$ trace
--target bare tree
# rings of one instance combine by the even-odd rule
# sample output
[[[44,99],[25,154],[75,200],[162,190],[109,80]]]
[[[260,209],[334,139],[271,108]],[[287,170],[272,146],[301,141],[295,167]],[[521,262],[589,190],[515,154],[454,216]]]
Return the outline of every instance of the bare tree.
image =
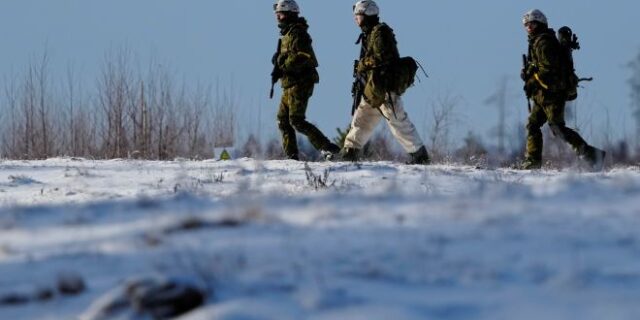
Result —
[[[631,95],[633,116],[635,120],[636,124],[636,145],[639,149],[640,147],[640,129],[640,51],[635,59],[629,63],[629,67],[632,71],[632,75],[628,82],[631,88]]]
[[[242,157],[253,158],[260,158],[262,154],[262,148],[258,139],[254,134],[250,134],[247,140],[239,151],[239,155]]]
[[[497,92],[485,100],[485,104],[493,105],[497,108],[498,122],[495,128],[495,135],[498,140],[498,152],[503,155],[505,151],[505,143],[507,131],[506,128],[506,118],[507,96],[507,78],[506,76],[501,79]]]
[[[207,110],[210,106],[210,90],[204,90],[199,84],[195,91],[191,94],[189,103],[191,106],[191,111],[187,120],[186,126],[187,141],[189,148],[189,157],[194,158],[199,158],[212,156],[213,145],[208,145],[203,126],[205,119]]]
[[[51,108],[52,98],[49,94],[49,77],[47,68],[48,66],[48,56],[45,52],[40,63],[37,67],[35,75],[37,80],[37,95],[39,99],[37,109],[39,120],[41,138],[40,145],[40,151],[39,153],[41,158],[45,158],[51,155],[52,147],[50,122],[49,120],[49,116]]]
[[[72,67],[68,67],[64,89],[63,97],[64,105],[62,109],[62,119],[53,119],[62,123],[60,130],[60,136],[61,144],[60,149],[63,154],[71,156],[78,156],[85,157],[93,155],[92,151],[96,143],[95,119],[90,116],[92,114],[89,103],[83,97],[81,82],[77,80],[76,72]]]
[[[7,95],[12,113],[13,128],[12,133],[13,149],[10,153],[19,158],[45,158],[53,154],[55,149],[53,145],[53,128],[50,117],[54,102],[49,90],[50,82],[48,71],[48,58],[46,52],[38,62],[30,62],[25,75],[18,87],[12,86],[6,90]]]
[[[137,93],[132,90],[133,84],[133,77],[130,65],[130,54],[127,49],[123,49],[114,54],[110,53],[106,55],[101,77],[98,84],[98,100],[99,106],[103,113],[104,121],[101,135],[103,140],[103,152],[102,156],[108,158],[122,158],[127,156],[129,141],[127,134],[129,122],[127,116],[133,100],[131,95]]]
[[[235,112],[238,108],[237,104],[237,100],[234,94],[233,88],[227,89],[221,89],[219,82],[216,86],[216,93],[213,114],[213,140],[216,147],[230,147],[234,145],[235,141],[236,119]]]
[[[2,137],[2,154],[7,157],[14,158],[20,157],[21,155],[18,151],[19,146],[18,131],[18,108],[19,90],[16,84],[15,76],[9,79],[5,78],[5,85],[4,90],[6,102],[5,108],[0,109],[0,114],[4,116],[3,119],[2,131],[0,133]]]
[[[238,99],[232,87],[218,84],[213,95],[209,86],[196,85],[195,90],[189,90],[184,81],[178,87],[174,81],[175,76],[159,64],[151,63],[147,72],[143,73],[131,67],[133,61],[131,52],[125,48],[106,52],[100,75],[97,80],[95,93],[85,91],[77,73],[70,66],[63,81],[54,81],[49,72],[49,56],[45,53],[42,58],[30,63],[23,73],[5,79],[0,102],[0,155],[12,158],[33,159],[64,155],[103,158],[121,158],[134,156],[147,159],[170,159],[178,156],[201,158],[213,155],[214,147],[234,147],[237,133],[236,123],[238,107]],[[253,149],[259,150],[260,142],[258,138],[252,144]],[[62,83],[56,88],[52,83]]]
[[[447,157],[450,151],[451,141],[450,133],[453,126],[457,120],[456,109],[462,97],[457,96],[452,96],[448,93],[444,95],[437,97],[431,104],[433,120],[433,125],[431,128],[429,136],[434,160],[441,160],[446,157]]]

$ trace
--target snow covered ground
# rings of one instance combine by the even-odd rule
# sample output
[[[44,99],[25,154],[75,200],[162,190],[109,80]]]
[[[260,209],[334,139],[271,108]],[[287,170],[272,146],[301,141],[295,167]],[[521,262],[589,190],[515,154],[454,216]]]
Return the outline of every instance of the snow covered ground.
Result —
[[[212,291],[208,304],[179,320],[302,319],[640,319],[640,168],[620,168],[601,173],[583,173],[570,170],[534,172],[439,165],[424,167],[386,163],[308,163],[285,161],[258,161],[243,159],[226,162],[158,162],[123,160],[104,161],[53,159],[44,161],[0,161],[0,293],[31,292],[52,282],[61,273],[79,273],[87,282],[88,290],[81,295],[13,306],[0,306],[0,319],[76,319],[98,298],[129,277],[157,274],[191,276]]]

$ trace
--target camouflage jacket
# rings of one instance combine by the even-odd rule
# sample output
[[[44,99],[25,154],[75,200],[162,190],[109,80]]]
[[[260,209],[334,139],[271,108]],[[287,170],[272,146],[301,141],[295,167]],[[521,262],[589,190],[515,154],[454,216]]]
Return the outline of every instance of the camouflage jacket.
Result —
[[[527,72],[531,76],[528,85],[535,85],[537,91],[541,91],[560,92],[564,90],[561,77],[561,64],[560,66],[561,50],[560,45],[552,29],[547,29],[529,37],[529,64]]]
[[[366,101],[374,107],[380,106],[386,99],[386,95],[392,86],[393,79],[390,78],[388,72],[389,67],[399,59],[399,54],[397,46],[397,42],[393,30],[387,25],[383,23],[379,23],[371,27],[363,29],[364,36],[362,40],[362,56],[358,64],[358,72],[362,74],[366,82],[364,90],[364,97]]]
[[[380,70],[399,59],[399,54],[397,46],[397,42],[393,31],[386,23],[379,23],[371,28],[370,30],[366,29],[364,31],[365,35],[362,43],[364,51],[359,63],[359,71],[362,72],[370,73],[376,70]]]
[[[319,82],[319,76],[317,72],[318,63],[312,45],[312,39],[307,31],[309,27],[304,18],[298,18],[297,20],[287,24],[281,30],[281,41],[280,54],[274,61],[282,72],[282,76],[281,83],[283,88],[289,88],[299,84],[311,84]]]

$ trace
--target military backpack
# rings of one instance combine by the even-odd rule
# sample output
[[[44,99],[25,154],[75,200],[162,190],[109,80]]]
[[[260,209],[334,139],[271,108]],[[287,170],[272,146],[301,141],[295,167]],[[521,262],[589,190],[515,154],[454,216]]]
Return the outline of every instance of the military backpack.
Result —
[[[390,66],[389,71],[391,74],[391,82],[389,87],[390,91],[396,92],[398,95],[402,95],[406,90],[414,84],[417,71],[419,67],[417,63],[414,58],[408,56],[400,58],[394,63]]]
[[[579,83],[581,81],[591,81],[592,78],[581,79],[576,75],[573,57],[573,51],[581,49],[578,40],[578,38],[569,27],[565,26],[558,30],[557,36],[561,49],[560,61],[561,69],[561,76],[562,84],[566,94],[566,101],[572,101],[577,99]]]

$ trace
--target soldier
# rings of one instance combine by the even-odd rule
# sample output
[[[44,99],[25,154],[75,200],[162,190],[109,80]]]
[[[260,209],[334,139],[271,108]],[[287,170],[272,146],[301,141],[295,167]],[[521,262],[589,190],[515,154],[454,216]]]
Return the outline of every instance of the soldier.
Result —
[[[309,99],[312,95],[315,84],[319,82],[319,76],[317,71],[318,63],[312,47],[312,40],[307,31],[308,25],[305,19],[299,16],[300,8],[294,0],[280,0],[274,5],[274,9],[281,35],[277,51],[272,60],[274,67],[272,78],[273,84],[280,79],[283,93],[277,116],[279,128],[282,134],[284,152],[289,159],[299,160],[298,150],[296,138],[296,130],[307,136],[311,144],[326,157],[339,152],[340,148],[328,140],[319,129],[307,121],[305,115]]]
[[[410,157],[408,164],[430,164],[430,159],[428,153],[415,127],[408,117],[403,107],[403,103],[399,93],[393,88],[387,86],[394,81],[389,76],[388,68],[400,59],[395,36],[392,29],[387,25],[379,21],[379,9],[376,3],[370,0],[363,0],[357,2],[354,6],[355,23],[363,30],[360,39],[362,47],[360,59],[357,68],[357,73],[361,75],[364,80],[364,93],[354,114],[349,132],[346,137],[341,159],[349,161],[357,161],[360,151],[369,139],[380,120],[385,118],[390,128],[391,132],[405,150],[409,153]]]
[[[524,15],[523,22],[528,34],[529,45],[526,69],[522,70],[521,76],[525,83],[525,89],[528,98],[532,97],[534,104],[529,116],[527,127],[527,134],[526,157],[521,166],[522,169],[541,169],[542,159],[543,139],[541,128],[547,121],[553,135],[559,137],[571,145],[580,158],[584,160],[596,170],[601,170],[606,152],[590,146],[585,141],[577,132],[570,128],[566,127],[564,115],[567,94],[566,79],[562,79],[564,74],[561,68],[561,48],[553,30],[549,28],[546,16],[540,10],[531,10]]]

